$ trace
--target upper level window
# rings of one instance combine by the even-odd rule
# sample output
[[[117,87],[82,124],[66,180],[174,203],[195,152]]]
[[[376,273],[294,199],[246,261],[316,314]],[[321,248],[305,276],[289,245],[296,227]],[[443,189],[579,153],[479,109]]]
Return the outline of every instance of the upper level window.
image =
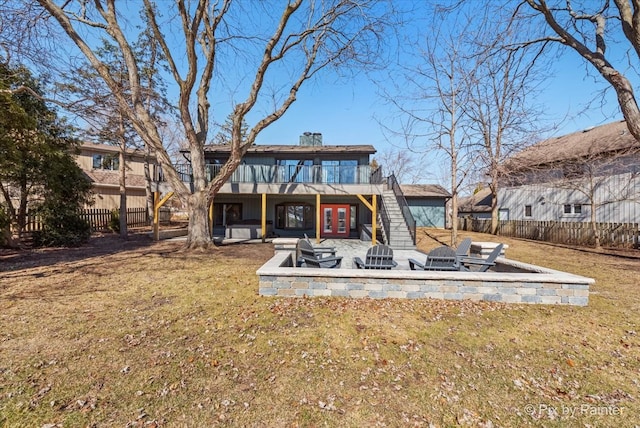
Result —
[[[532,217],[532,206],[530,205],[525,205],[525,217]]]
[[[312,168],[313,164],[313,160],[293,160],[281,159],[277,161],[277,163],[281,170],[281,174],[283,174],[282,181],[286,182],[309,183],[314,181],[312,176],[313,172]]]
[[[94,154],[92,158],[92,165],[93,169],[115,170],[119,170],[119,156],[116,154]]]
[[[357,174],[356,173],[358,164],[358,160],[327,160],[322,161],[323,179],[324,183],[329,183],[352,184],[356,183]]]

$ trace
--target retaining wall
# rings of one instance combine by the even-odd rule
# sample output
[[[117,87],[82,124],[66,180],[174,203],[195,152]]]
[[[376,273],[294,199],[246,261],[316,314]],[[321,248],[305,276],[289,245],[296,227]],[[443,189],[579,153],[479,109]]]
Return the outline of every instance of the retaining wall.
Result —
[[[291,253],[279,252],[258,270],[260,295],[290,297],[336,296],[356,298],[406,298],[410,299],[429,298],[459,300],[466,299],[513,303],[544,304],[561,304],[583,306],[588,304],[589,286],[594,283],[593,279],[500,258],[496,267],[497,272],[437,272],[398,270],[381,271],[350,269],[327,269],[297,268],[293,266]]]

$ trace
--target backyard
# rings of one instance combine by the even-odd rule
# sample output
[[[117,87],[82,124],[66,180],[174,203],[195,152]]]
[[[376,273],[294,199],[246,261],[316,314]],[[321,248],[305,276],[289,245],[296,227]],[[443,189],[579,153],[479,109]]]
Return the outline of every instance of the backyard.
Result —
[[[527,241],[463,232],[477,241],[499,241],[509,244],[507,257],[596,279],[587,307],[505,304],[488,302],[421,300],[354,300],[339,298],[286,299],[258,296],[257,269],[274,254],[272,244],[229,245],[207,252],[182,252],[180,242],[152,243],[146,235],[136,235],[124,243],[114,236],[95,237],[83,248],[13,252],[0,250],[0,426],[119,426],[481,426],[635,426],[640,423],[640,251],[612,255]],[[418,229],[418,247],[425,251],[448,239],[445,231]]]

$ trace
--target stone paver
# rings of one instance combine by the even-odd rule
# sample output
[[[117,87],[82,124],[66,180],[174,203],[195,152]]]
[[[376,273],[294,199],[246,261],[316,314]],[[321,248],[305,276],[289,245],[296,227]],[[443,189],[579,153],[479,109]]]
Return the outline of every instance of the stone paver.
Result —
[[[350,269],[353,267],[353,257],[359,257],[364,260],[367,251],[371,246],[371,241],[363,241],[356,239],[321,239],[320,243],[311,238],[312,245],[327,247],[335,247],[337,256],[343,256],[341,268]],[[408,258],[412,258],[424,261],[426,255],[416,250],[394,250],[394,259],[399,265],[394,269],[404,269],[409,270]]]

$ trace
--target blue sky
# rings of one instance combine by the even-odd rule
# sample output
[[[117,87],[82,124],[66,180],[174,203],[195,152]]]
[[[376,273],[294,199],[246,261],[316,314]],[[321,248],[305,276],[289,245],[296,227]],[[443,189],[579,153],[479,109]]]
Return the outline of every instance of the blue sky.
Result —
[[[371,144],[380,152],[406,149],[403,138],[384,132],[379,120],[386,120],[397,114],[379,94],[380,85],[384,86],[389,74],[394,75],[391,69],[377,71],[374,75],[379,76],[377,85],[363,72],[351,77],[339,79],[335,74],[324,72],[302,86],[295,102],[283,117],[259,134],[256,144],[298,144],[299,136],[306,131],[323,133],[324,145]],[[587,76],[584,62],[575,52],[566,50],[555,63],[555,76],[547,81],[546,87],[530,99],[542,105],[548,117],[555,122],[562,121],[549,136],[565,134],[622,118],[614,94],[611,90],[604,108],[598,108],[598,102],[584,114],[585,107],[605,85],[600,77],[595,78]],[[247,84],[252,72],[247,73],[237,62],[248,64],[255,59],[248,55],[244,58],[236,58],[237,50],[232,50],[226,57],[218,55],[222,64],[229,67],[221,73],[226,81],[211,89],[212,120],[223,123],[232,106],[232,98],[237,102],[243,100],[242,86]],[[427,3],[399,2],[393,5],[424,8],[414,13],[417,18],[405,19],[406,27],[397,29],[401,36],[421,34],[428,30],[431,16],[426,10]],[[439,180],[437,169],[442,169],[442,161],[432,157],[422,164],[424,170],[437,171],[429,177]],[[257,111],[249,115],[247,121],[249,125],[263,117],[257,106]],[[257,10],[258,21],[264,17],[264,10]],[[177,34],[166,28],[167,34]],[[132,7],[137,3],[124,3]],[[213,138],[214,129],[208,137]],[[476,6],[478,2],[466,4]],[[258,3],[264,7],[269,3]],[[415,50],[420,46],[409,46]],[[176,93],[171,88],[168,93]]]
[[[381,88],[365,76],[361,75],[354,78],[337,82],[325,75],[301,88],[295,103],[283,117],[262,132],[257,139],[256,144],[297,144],[299,135],[306,131],[322,133],[326,145],[354,144],[372,144],[379,152],[407,149],[402,137],[389,135],[378,122],[396,114],[379,94]],[[603,106],[599,101],[597,93],[608,86],[593,69],[588,76],[584,60],[576,53],[566,48],[557,58],[553,66],[553,76],[548,79],[541,90],[529,97],[531,102],[542,106],[549,121],[541,126],[547,129],[553,129],[542,134],[545,138],[569,133],[616,120],[622,119],[614,92],[609,89]],[[443,182],[442,160],[432,156],[420,161],[421,165],[433,174],[427,175],[427,180]],[[609,46],[609,54],[617,47]],[[418,25],[414,25],[409,31],[414,31]]]
[[[299,93],[297,100],[283,118],[262,132],[257,140],[257,144],[297,144],[299,135],[306,131],[323,133],[325,144],[337,145],[346,144],[371,144],[380,150],[390,145],[403,147],[404,143],[400,137],[386,136],[382,128],[376,118],[383,118],[395,114],[379,94],[379,87],[364,75],[357,78],[333,83],[326,78],[303,87]],[[559,122],[558,126],[551,132],[549,136],[562,135],[612,121],[622,119],[614,92],[609,90],[605,98],[606,102],[604,106],[591,102],[597,98],[600,91],[608,86],[600,76],[587,76],[582,58],[576,53],[567,50],[560,60],[555,64],[555,75],[546,82],[546,87],[537,94],[536,101],[542,104],[547,115]],[[585,111],[589,103],[593,104]]]

